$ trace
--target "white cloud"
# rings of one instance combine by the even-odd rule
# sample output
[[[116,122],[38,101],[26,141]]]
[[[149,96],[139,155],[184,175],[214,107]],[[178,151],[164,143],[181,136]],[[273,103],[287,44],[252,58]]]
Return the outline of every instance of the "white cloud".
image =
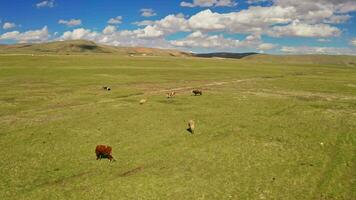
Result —
[[[135,22],[132,24],[139,26],[145,26],[152,25],[156,22],[155,21],[149,20],[142,20],[144,21]]]
[[[197,31],[192,33],[183,39],[171,41],[171,44],[176,47],[185,48],[195,48],[216,49],[233,51],[240,48],[249,48],[269,50],[276,47],[275,45],[267,43],[262,43],[260,35],[249,35],[242,41],[230,38],[225,38],[222,34],[218,35],[209,35],[201,32],[201,31]]]
[[[79,19],[77,19],[63,20],[62,19],[58,21],[59,24],[63,24],[67,26],[73,27],[74,26],[78,26],[82,24],[82,21]]]
[[[331,47],[319,47],[307,46],[297,47],[283,46],[280,50],[281,52],[291,54],[323,54],[342,55],[356,55],[356,50],[355,48],[351,48]]]
[[[62,36],[61,35],[60,40],[76,40],[83,39],[95,41],[97,36],[98,36],[98,33],[94,32],[90,31],[92,30],[81,28],[70,31],[68,31],[64,32]]]
[[[156,26],[152,26],[151,25],[147,26],[143,29],[139,29],[134,31],[138,38],[157,38],[161,37],[165,35],[165,33]]]
[[[141,16],[145,17],[149,17],[156,16],[157,15],[153,9],[148,8],[144,8],[140,10],[141,14]]]
[[[17,39],[20,34],[20,32],[18,31],[14,31],[10,32],[7,32],[1,35],[0,36],[0,40],[17,40]]]
[[[351,39],[350,43],[352,46],[356,46],[356,38],[352,38],[354,39]]]
[[[178,32],[192,32],[196,31],[209,32],[225,32],[235,34],[248,34],[267,35],[275,37],[335,37],[340,36],[341,30],[333,25],[347,22],[352,17],[345,13],[344,7],[341,14],[341,6],[350,5],[349,11],[354,3],[349,0],[315,0],[315,3],[308,0],[302,0],[297,2],[293,0],[273,0],[269,6],[249,6],[248,8],[235,12],[222,13],[214,12],[208,9],[201,11],[186,19],[184,16],[179,17],[174,15],[170,15],[160,20],[154,21],[150,21],[146,20],[141,22],[134,23],[140,26],[152,26],[154,30],[163,32],[164,36]],[[193,1],[192,5],[209,6],[214,6],[217,1],[213,0],[207,1]]]
[[[48,30],[47,26],[46,26],[41,29],[27,31],[22,33],[18,31],[14,31],[5,33],[1,35],[0,36],[0,40],[14,40],[20,43],[27,43],[44,42],[48,40],[50,36]]]
[[[146,20],[141,22],[135,22],[135,24],[141,26],[145,26],[145,28],[136,30],[137,34],[138,32],[142,36],[147,35],[144,37],[160,37],[165,36],[178,32],[186,32],[191,31],[189,27],[188,22],[182,14],[178,14],[176,15],[169,15],[164,18],[160,20],[154,21],[150,21]]]
[[[269,35],[277,37],[289,36],[304,37],[333,37],[338,36],[342,33],[341,32],[338,28],[325,24],[307,24],[301,23],[298,21],[294,21],[294,22],[288,25],[284,26],[276,26],[272,28],[269,32]]]
[[[333,15],[331,16],[323,21],[323,22],[333,24],[339,24],[347,22],[351,17],[350,15]]]
[[[72,31],[68,31],[58,38],[58,40],[75,40],[82,39],[94,41],[98,43],[117,46],[143,46],[161,48],[172,48],[168,41],[163,38],[159,37],[151,37],[153,33],[148,33],[140,29],[132,31],[125,30],[119,31],[116,30],[116,27],[108,25],[102,32],[97,32],[82,28],[76,29]]]
[[[260,50],[265,51],[266,50],[270,50],[276,48],[278,45],[270,43],[263,43],[259,45],[258,45],[257,49]]]
[[[9,22],[5,22],[3,25],[3,29],[7,30],[8,29],[12,29],[16,27],[17,25],[14,23]]]
[[[240,46],[240,42],[239,40],[229,39],[224,38],[222,35],[211,35],[211,36],[201,33],[203,32],[198,31],[194,32],[185,38],[181,40],[179,40],[171,41],[171,44],[178,47],[193,48],[212,48],[217,49],[215,48],[222,49],[231,49],[236,48]]]
[[[299,1],[291,0],[274,0],[274,4],[276,5],[285,6],[291,6],[295,7],[298,11],[300,13],[309,14],[307,13],[318,11],[325,11],[330,10],[334,13],[348,13],[354,11],[356,11],[356,1],[352,0],[312,0],[314,1],[308,0],[297,0]]]
[[[121,24],[122,22],[122,18],[123,20],[122,16],[118,16],[114,18],[110,18],[107,23],[110,24]]]
[[[232,7],[237,5],[237,3],[233,0],[193,0],[193,2],[192,3],[183,1],[180,5],[183,7],[214,7],[212,6],[221,7]]]
[[[104,34],[112,34],[116,32],[117,28],[116,27],[112,25],[109,25],[105,27],[103,31]]]
[[[267,7],[253,7],[253,6],[248,9],[237,12],[232,12],[223,14],[212,11],[208,9],[200,12],[192,16],[188,21],[190,26],[193,30],[216,31],[225,31],[233,33],[252,33],[257,34],[266,33],[269,28],[274,25],[276,26],[290,23],[293,19],[295,14],[295,9],[291,7],[281,7],[277,6]]]
[[[336,6],[336,9],[338,13],[347,13],[356,11],[356,2],[352,0],[345,0],[344,2],[340,2],[340,4],[337,4],[337,2],[335,2]]]
[[[45,7],[52,8],[56,5],[55,4],[54,0],[44,0],[46,1],[42,1],[36,4],[36,7],[39,8],[43,8]]]
[[[188,20],[189,26],[193,29],[198,30],[211,31],[218,30],[222,30],[226,29],[227,25],[227,18],[223,15],[218,13],[214,13],[210,10],[209,9],[200,12],[195,15],[194,15]]]

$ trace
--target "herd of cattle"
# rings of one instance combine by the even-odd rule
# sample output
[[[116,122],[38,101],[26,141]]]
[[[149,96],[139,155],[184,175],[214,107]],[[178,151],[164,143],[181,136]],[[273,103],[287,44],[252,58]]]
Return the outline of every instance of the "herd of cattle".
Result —
[[[112,155],[112,147],[111,147],[107,145],[97,145],[95,151],[97,159],[98,160],[103,158],[108,159],[111,161],[115,161],[114,157]],[[188,131],[194,135],[195,123],[193,120],[189,120],[188,122],[188,126],[187,131]],[[192,95],[197,96],[197,95],[201,96],[202,94],[202,90],[196,89],[195,89],[191,91]],[[167,93],[167,98],[171,98],[175,97],[176,93],[175,91]],[[147,99],[141,99],[139,104],[143,104],[147,102]],[[111,91],[111,88],[107,86],[104,86],[103,89],[109,91]]]

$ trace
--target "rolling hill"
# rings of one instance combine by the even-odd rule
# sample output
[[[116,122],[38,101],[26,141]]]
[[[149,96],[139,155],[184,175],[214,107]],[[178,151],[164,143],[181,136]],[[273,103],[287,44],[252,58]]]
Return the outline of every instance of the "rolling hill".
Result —
[[[189,57],[206,58],[219,59],[223,58],[232,59],[238,59],[260,63],[265,63],[304,64],[328,64],[326,65],[334,64],[338,65],[339,64],[355,67],[356,65],[355,61],[355,56],[337,55],[277,55],[261,54],[252,52],[244,53],[215,52],[211,53],[197,54],[189,53],[177,50],[141,47],[119,47],[100,44],[91,41],[83,40],[70,40],[68,41],[58,41],[45,43],[31,44],[26,44],[0,45],[0,54],[23,54],[46,55],[83,55],[90,54],[131,56],[152,56],[175,57]]]
[[[0,45],[0,54],[113,54],[126,55],[149,56],[170,56],[179,57],[190,56],[192,54],[176,50],[164,49],[153,48],[137,47],[119,47],[111,46],[107,45],[97,44],[91,41],[81,40],[71,40],[69,41],[59,41],[46,43],[34,44],[26,44],[4,45]]]

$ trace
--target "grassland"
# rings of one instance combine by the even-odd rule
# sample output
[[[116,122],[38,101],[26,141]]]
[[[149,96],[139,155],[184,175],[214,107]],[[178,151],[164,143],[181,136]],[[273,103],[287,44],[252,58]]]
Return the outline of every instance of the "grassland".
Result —
[[[356,57],[321,57],[267,58],[260,57],[236,60],[154,57],[130,57],[109,55],[45,56],[25,56],[1,55],[0,60],[0,193],[1,199],[310,199],[356,199],[356,72]],[[95,161],[94,149],[97,144],[110,144],[117,162],[111,163],[107,160]],[[189,118],[196,121],[195,135],[188,134],[186,122]],[[205,94],[200,97],[190,96],[189,88],[202,88]],[[178,93],[176,99],[166,100],[164,93],[175,88]],[[108,92],[100,88],[105,85],[111,86],[112,91]],[[138,104],[141,98],[149,98],[145,105]]]

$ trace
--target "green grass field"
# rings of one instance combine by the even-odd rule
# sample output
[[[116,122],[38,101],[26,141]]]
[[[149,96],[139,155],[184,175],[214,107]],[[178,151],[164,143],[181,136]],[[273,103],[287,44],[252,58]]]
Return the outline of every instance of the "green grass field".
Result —
[[[213,59],[114,56],[109,55],[45,56],[29,56],[1,55],[0,60],[0,199],[236,199],[341,199],[356,200],[356,65],[356,57],[305,57],[305,60],[283,57],[271,59],[260,57],[239,60]],[[107,160],[97,161],[94,152],[96,144],[107,144],[113,147],[113,156],[118,160],[111,163]],[[191,118],[196,121],[196,128],[194,136],[186,131],[187,123]],[[191,88],[203,88],[203,96],[190,96]],[[174,99],[166,99],[165,92],[175,90],[179,93]],[[105,85],[111,86],[112,91],[108,92],[100,88]],[[140,105],[139,100],[147,98],[147,103]]]

